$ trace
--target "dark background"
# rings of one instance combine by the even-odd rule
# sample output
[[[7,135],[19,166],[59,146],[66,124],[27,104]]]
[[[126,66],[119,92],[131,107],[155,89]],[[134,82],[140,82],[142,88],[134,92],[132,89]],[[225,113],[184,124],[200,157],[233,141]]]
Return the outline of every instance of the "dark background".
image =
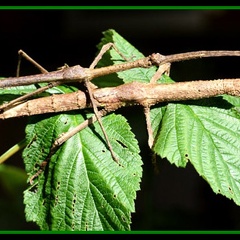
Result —
[[[201,50],[240,50],[239,38],[240,34],[240,12],[236,10],[183,10],[170,10],[0,10],[0,77],[6,77],[15,76],[18,57],[17,50],[22,49],[49,71],[55,70],[66,63],[70,66],[78,64],[88,68],[95,56],[96,46],[102,37],[102,32],[110,29],[114,29],[127,40],[146,55],[156,52],[166,55],[176,53]],[[160,173],[156,175],[151,164],[150,153],[147,146],[147,139],[143,114],[141,110],[137,108],[119,111],[125,115],[138,138],[144,163],[144,170],[141,189],[138,193],[136,203],[136,212],[132,216],[132,230],[240,230],[240,208],[232,201],[212,192],[209,185],[200,177],[189,163],[185,170],[172,165],[165,160],[159,160],[159,167]],[[171,77],[176,81],[183,81],[203,79],[233,78],[240,76],[239,59],[232,57],[195,60],[172,64]],[[24,128],[28,118],[19,118],[0,121],[0,154],[24,138]],[[34,224],[25,222],[23,205],[17,213],[0,214],[0,230],[26,230],[39,229]],[[24,168],[20,152],[8,160],[6,164]],[[22,61],[22,75],[38,73],[36,69],[30,63]],[[11,201],[8,200],[7,211],[11,209]],[[4,199],[5,195],[1,194],[0,199]],[[19,196],[21,202],[22,196]]]

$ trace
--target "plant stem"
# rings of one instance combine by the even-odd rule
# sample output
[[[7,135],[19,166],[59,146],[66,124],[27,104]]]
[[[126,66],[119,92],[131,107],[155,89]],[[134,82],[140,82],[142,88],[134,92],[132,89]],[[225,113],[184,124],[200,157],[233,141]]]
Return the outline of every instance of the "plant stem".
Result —
[[[25,147],[27,143],[26,140],[27,139],[24,139],[22,140],[9,149],[3,154],[0,157],[0,164],[1,164],[11,157],[13,155]]]

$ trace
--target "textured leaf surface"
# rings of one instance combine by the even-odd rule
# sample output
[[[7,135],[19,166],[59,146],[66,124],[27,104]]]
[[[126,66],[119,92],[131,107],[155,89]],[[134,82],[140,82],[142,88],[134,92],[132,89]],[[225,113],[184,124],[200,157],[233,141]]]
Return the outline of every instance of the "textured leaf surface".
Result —
[[[83,130],[68,140],[52,157],[49,166],[36,182],[36,186],[30,188],[24,192],[24,200],[26,207],[26,216],[28,221],[36,221],[39,226],[43,229],[58,230],[129,230],[131,221],[131,212],[135,212],[134,202],[136,195],[136,191],[140,189],[139,184],[142,172],[142,163],[139,153],[138,145],[125,119],[121,116],[113,114],[103,118],[103,122],[115,152],[122,166],[113,161],[105,143],[104,137],[98,123]],[[67,131],[83,121],[82,115],[71,115],[63,114],[30,124],[27,128],[27,137],[29,144],[25,149],[23,153],[27,172],[31,175],[35,173],[35,162],[39,163],[45,159],[54,138],[63,132]]]
[[[166,158],[177,166],[181,167],[185,167],[187,162],[191,162],[199,174],[208,182],[215,193],[219,193],[230,199],[234,200],[236,204],[240,205],[240,163],[239,159],[240,153],[240,115],[230,109],[223,109],[215,107],[207,107],[194,105],[174,104],[169,104],[163,113],[156,110],[151,112],[156,143],[155,142],[154,151],[159,154],[162,158]],[[155,119],[160,119],[157,123]]]

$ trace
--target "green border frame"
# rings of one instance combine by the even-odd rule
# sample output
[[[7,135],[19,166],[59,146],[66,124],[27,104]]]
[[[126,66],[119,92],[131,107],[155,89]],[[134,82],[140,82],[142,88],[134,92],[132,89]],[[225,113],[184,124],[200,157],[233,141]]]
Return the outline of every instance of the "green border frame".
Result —
[[[153,234],[164,235],[168,234],[177,235],[185,234],[194,235],[207,235],[227,235],[231,234],[232,235],[240,234],[240,231],[225,231],[212,230],[214,231],[209,230],[205,231],[206,230],[191,230],[187,231],[183,230],[171,231],[170,230],[166,231],[167,230],[159,231],[85,231],[40,231],[42,230],[36,231],[26,231],[22,230],[14,231],[8,230],[10,231],[0,231],[0,235],[3,234],[96,234],[125,234],[129,235],[134,234]]]
[[[236,10],[240,9],[240,6],[53,6],[55,5],[49,6],[23,6],[19,5],[21,6],[0,6],[1,11],[2,10]]]
[[[0,6],[0,10],[239,10],[240,6]],[[174,234],[172,235],[181,234],[211,234],[209,235],[217,234],[221,234],[225,235],[228,234],[233,235],[240,234],[240,230],[222,230],[224,231],[218,230],[175,230],[169,231],[164,230],[160,231],[104,231],[92,231],[88,232],[82,231],[36,231],[28,230],[30,231],[20,230],[0,230],[0,235],[3,234],[161,234]]]

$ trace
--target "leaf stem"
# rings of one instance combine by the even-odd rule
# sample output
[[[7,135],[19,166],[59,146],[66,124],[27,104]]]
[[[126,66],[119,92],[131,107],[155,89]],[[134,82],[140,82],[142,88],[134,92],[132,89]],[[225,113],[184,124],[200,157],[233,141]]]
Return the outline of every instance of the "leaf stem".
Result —
[[[25,147],[27,143],[25,138],[19,142],[9,149],[3,154],[0,157],[0,164],[1,164],[11,157],[13,155]]]

